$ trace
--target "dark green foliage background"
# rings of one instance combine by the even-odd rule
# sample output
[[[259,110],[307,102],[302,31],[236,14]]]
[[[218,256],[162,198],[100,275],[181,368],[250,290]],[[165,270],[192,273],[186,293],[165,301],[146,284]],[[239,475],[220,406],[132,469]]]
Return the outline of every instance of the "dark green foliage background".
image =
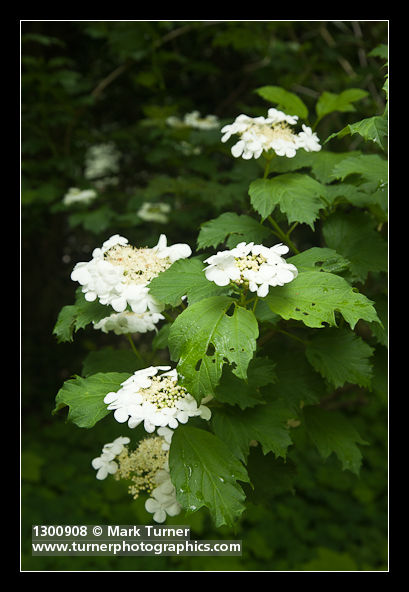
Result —
[[[294,430],[295,452],[290,447],[288,467],[297,460],[298,472],[291,479],[292,490],[281,491],[273,479],[257,486],[235,533],[225,527],[215,530],[205,510],[167,520],[169,524],[191,524],[192,537],[203,540],[242,539],[243,558],[157,557],[31,557],[32,524],[143,524],[147,518],[142,501],[132,502],[123,485],[113,480],[98,482],[89,463],[105,442],[119,434],[110,415],[89,431],[64,422],[64,413],[51,417],[56,392],[72,374],[82,374],[82,362],[88,354],[104,347],[128,349],[127,341],[86,328],[75,334],[73,343],[57,343],[52,331],[61,307],[74,302],[75,287],[69,276],[76,261],[88,260],[93,249],[114,233],[124,234],[132,244],[154,246],[160,233],[165,232],[170,243],[188,242],[195,251],[199,225],[225,212],[250,213],[247,189],[250,181],[261,173],[255,160],[240,168],[221,141],[219,132],[175,132],[166,126],[165,117],[197,110],[203,115],[214,114],[228,124],[240,113],[265,114],[268,104],[253,91],[264,85],[280,86],[299,95],[311,110],[321,92],[339,93],[350,87],[362,88],[370,94],[357,105],[357,112],[334,113],[322,119],[316,131],[322,140],[350,123],[384,112],[384,61],[367,55],[380,44],[387,44],[388,24],[384,21],[226,21],[22,22],[22,404],[22,570],[385,570],[387,563],[387,405],[384,372],[386,356],[384,347],[377,347],[374,388],[369,394],[352,386],[341,401],[342,410],[351,416],[368,446],[361,447],[364,459],[360,477],[340,469],[334,454],[324,462],[300,431]],[[114,142],[122,154],[120,184],[103,192],[89,209],[67,210],[60,203],[69,186],[89,187],[83,173],[85,153],[90,144]],[[168,225],[144,222],[135,215],[142,201],[165,201],[173,206]],[[174,138],[205,146],[202,155],[190,158],[174,150]],[[361,138],[348,136],[331,144],[332,151],[363,149]],[[304,224],[299,236],[301,250],[316,246],[314,233]],[[150,349],[150,336],[141,341],[141,351]],[[167,361],[165,350],[159,350],[157,361]],[[256,464],[262,461],[253,449],[250,459]]]

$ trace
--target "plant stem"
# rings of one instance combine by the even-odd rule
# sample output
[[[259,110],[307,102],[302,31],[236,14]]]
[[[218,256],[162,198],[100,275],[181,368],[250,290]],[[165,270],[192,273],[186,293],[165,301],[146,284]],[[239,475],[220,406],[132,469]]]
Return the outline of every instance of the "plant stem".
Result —
[[[312,132],[314,132],[319,122],[321,121],[322,117],[317,117],[317,118],[312,126],[311,125]]]
[[[300,223],[298,222],[294,222],[292,226],[290,228],[287,233],[287,237],[289,237],[292,232],[297,226]]]
[[[265,156],[266,164],[265,166],[263,178],[265,179],[268,177],[270,166],[272,159],[277,155],[275,154],[274,154],[270,156],[269,157]]]
[[[281,333],[291,338],[300,342],[304,345],[308,345],[308,341],[304,340],[297,336],[282,329],[272,329],[266,333],[262,336],[260,338],[258,341],[258,347],[260,347],[271,338],[278,333]]]
[[[284,232],[279,226],[275,220],[273,219],[271,215],[267,218],[275,229],[278,236],[290,247],[295,254],[299,254],[299,252],[292,241],[291,240],[288,235],[288,232],[286,235]]]
[[[126,333],[129,342],[133,351],[133,352],[138,359],[144,364],[145,364],[145,362],[139,351],[136,349],[135,345],[131,336],[132,335],[128,333],[127,335]]]
[[[246,298],[248,287],[246,290],[246,288],[241,291],[239,302],[239,306],[246,308],[246,303],[247,305]]]
[[[300,342],[307,346],[308,342],[302,339],[297,336],[282,329],[277,329],[277,331],[283,334]]]

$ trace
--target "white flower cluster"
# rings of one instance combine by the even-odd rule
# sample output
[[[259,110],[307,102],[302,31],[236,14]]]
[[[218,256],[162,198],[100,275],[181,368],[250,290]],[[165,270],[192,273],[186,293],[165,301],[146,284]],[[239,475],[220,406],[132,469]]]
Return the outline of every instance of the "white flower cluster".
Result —
[[[114,144],[110,142],[93,145],[87,151],[85,159],[85,167],[84,176],[88,179],[96,179],[106,175],[114,174],[119,171],[119,165],[120,153]]]
[[[97,470],[96,479],[103,480],[110,474],[115,474],[118,469],[118,465],[114,460],[123,450],[125,444],[129,444],[130,439],[126,437],[119,437],[112,442],[104,445],[101,455],[93,459],[91,465],[92,463],[93,468]]]
[[[168,427],[175,429],[181,423],[186,423],[190,417],[199,416],[207,421],[212,416],[209,408],[202,404],[199,407],[193,396],[188,393],[184,387],[178,385],[177,370],[170,370],[169,366],[153,366],[137,371],[121,384],[121,388],[116,392],[110,392],[105,396],[104,401],[108,406],[108,410],[114,410],[114,418],[120,423],[128,422],[129,428],[134,428],[144,421],[144,429],[151,434],[157,427]],[[159,375],[158,371],[165,371]]]
[[[150,221],[157,222],[165,224],[168,222],[168,214],[170,213],[171,209],[170,205],[166,203],[160,202],[153,203],[149,202],[144,202],[140,208],[137,212],[137,215],[142,219],[146,221]]]
[[[219,119],[214,115],[208,115],[202,118],[199,111],[195,110],[195,111],[185,114],[183,120],[175,116],[171,116],[166,119],[167,123],[172,127],[190,127],[203,130],[214,129],[220,127]]]
[[[105,333],[113,332],[117,335],[137,333],[147,333],[145,332],[156,330],[156,325],[159,321],[164,319],[164,316],[159,313],[148,311],[140,314],[127,311],[120,313],[115,313],[108,316],[93,324],[95,330],[99,330],[98,329]]]
[[[289,251],[288,247],[280,243],[269,248],[262,245],[242,242],[230,250],[221,251],[205,260],[208,265],[205,269],[205,277],[219,286],[227,286],[231,281],[240,286],[245,284],[251,292],[256,292],[258,297],[264,297],[268,294],[270,286],[282,286],[296,278],[298,274],[297,268],[292,264],[287,263],[281,256]]]
[[[308,126],[302,125],[302,132],[296,134],[291,127],[297,123],[298,116],[290,116],[274,108],[269,108],[266,118],[262,116],[252,118],[244,114],[239,115],[232,124],[225,125],[221,130],[223,134],[221,141],[226,143],[233,134],[239,135],[239,140],[231,147],[231,153],[236,158],[240,156],[244,159],[259,158],[262,153],[272,150],[279,156],[294,157],[298,149],[302,148],[307,151],[317,151],[321,150],[318,137]]]
[[[71,187],[68,191],[63,198],[63,203],[68,206],[77,203],[81,203],[86,205],[93,201],[97,196],[97,192],[92,189],[80,189],[75,187]]]
[[[191,127],[199,129],[211,129],[218,128],[220,124],[218,118],[214,115],[207,115],[206,117],[202,118],[199,111],[196,110],[192,112],[185,115],[184,120],[185,124]]]
[[[97,471],[96,477],[100,480],[105,479],[110,473],[117,480],[124,479],[132,482],[128,489],[130,494],[137,500],[141,491],[147,492],[150,496],[145,503],[145,507],[148,512],[153,514],[153,519],[160,524],[166,520],[167,515],[174,516],[180,513],[181,507],[176,498],[176,491],[171,481],[168,462],[170,445],[173,434],[173,430],[163,427],[157,430],[157,436],[146,438],[140,442],[136,450],[130,453],[126,445],[131,441],[126,437],[119,437],[111,443],[104,445],[100,456],[92,460],[91,464]]]
[[[138,248],[128,245],[128,239],[116,234],[103,243],[102,247],[94,249],[91,260],[87,262],[80,262],[76,264],[71,274],[71,279],[82,285],[82,291],[85,295],[85,299],[91,302],[98,299],[101,304],[111,305],[115,312],[124,312],[128,305],[134,313],[141,314],[148,310],[152,313],[160,313],[165,305],[156,301],[149,293],[149,283],[176,260],[189,257],[192,249],[186,244],[175,244],[167,247],[167,237],[162,233],[156,246],[152,248]]]

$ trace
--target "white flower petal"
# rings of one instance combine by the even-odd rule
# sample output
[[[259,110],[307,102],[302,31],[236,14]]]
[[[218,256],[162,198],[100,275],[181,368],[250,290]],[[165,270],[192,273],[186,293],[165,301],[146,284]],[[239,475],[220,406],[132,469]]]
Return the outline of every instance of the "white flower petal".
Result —
[[[127,421],[128,421],[129,415],[128,411],[127,410],[122,408],[119,408],[114,411],[114,416],[115,420],[119,422],[119,423],[123,423]]]
[[[269,287],[267,283],[265,283],[260,285],[257,291],[257,295],[260,297],[264,297],[267,296],[269,289]]]
[[[231,152],[233,156],[237,158],[241,156],[245,147],[245,143],[243,140],[240,140],[231,148]]]
[[[145,505],[145,509],[150,513],[154,513],[158,511],[161,507],[160,503],[156,500],[152,498],[150,498],[146,500]]]
[[[200,417],[204,420],[208,421],[211,417],[211,411],[208,407],[204,405],[200,405],[199,409],[200,413]]]
[[[162,509],[161,509],[154,513],[153,518],[157,523],[163,523],[166,519],[166,512]]]
[[[178,502],[174,502],[172,505],[167,507],[166,510],[166,512],[170,517],[178,515],[181,511],[181,507],[179,503]]]

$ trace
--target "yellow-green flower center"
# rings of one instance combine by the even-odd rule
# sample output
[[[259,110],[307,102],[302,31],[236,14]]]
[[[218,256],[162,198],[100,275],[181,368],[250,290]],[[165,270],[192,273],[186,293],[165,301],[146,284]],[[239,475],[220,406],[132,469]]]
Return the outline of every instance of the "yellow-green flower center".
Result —
[[[143,439],[139,444],[135,451],[130,453],[127,446],[124,446],[123,451],[117,456],[118,469],[114,476],[115,480],[126,479],[132,482],[128,489],[129,493],[136,499],[141,491],[149,493],[156,487],[155,476],[159,470],[163,469],[168,460],[169,450],[163,450],[164,438],[158,436]]]
[[[235,257],[236,265],[241,272],[248,270],[258,271],[260,266],[267,261],[262,255],[249,255],[242,257]]]
[[[104,253],[105,260],[112,264],[123,267],[124,271],[124,278],[126,283],[133,283],[146,285],[148,283],[171,265],[169,257],[161,258],[150,248],[136,248],[130,245],[115,245]]]
[[[177,401],[185,397],[187,393],[186,389],[182,386],[178,385],[176,380],[170,377],[153,376],[151,380],[151,386],[139,390],[145,400],[155,405],[159,409],[167,407],[171,408],[174,407]]]
[[[296,136],[286,122],[281,122],[274,124],[256,123],[252,123],[246,131],[254,131],[257,136],[263,135],[266,139],[266,141],[269,145],[272,141],[282,140],[289,143],[296,143]]]

